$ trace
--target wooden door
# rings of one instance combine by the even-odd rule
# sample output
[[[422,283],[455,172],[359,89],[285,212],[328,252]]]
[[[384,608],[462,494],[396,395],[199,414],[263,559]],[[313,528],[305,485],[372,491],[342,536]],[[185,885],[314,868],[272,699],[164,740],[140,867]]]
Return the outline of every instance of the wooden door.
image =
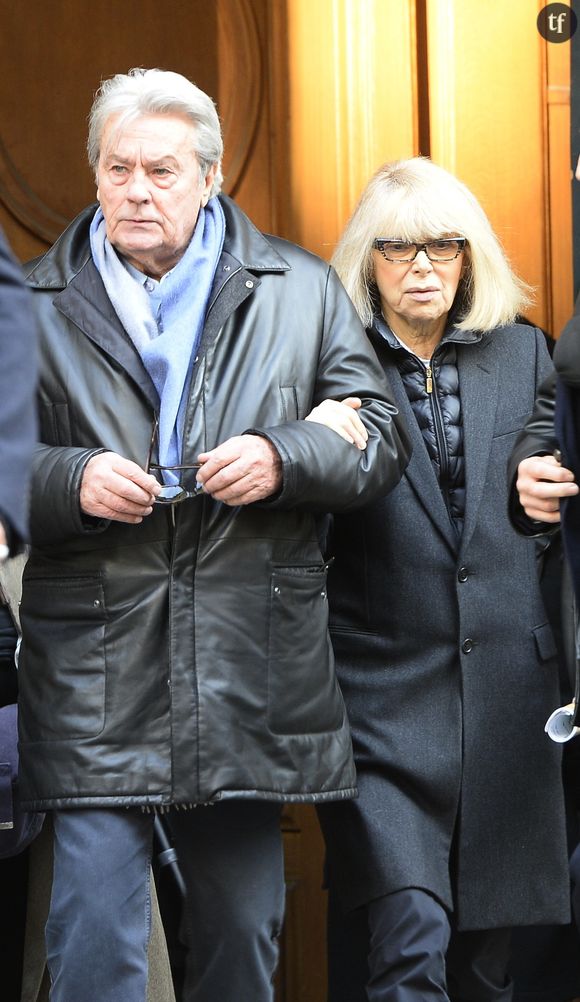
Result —
[[[266,54],[267,0],[184,0],[160,4],[151,0],[64,0],[19,2],[0,0],[0,53],[4,84],[0,93],[0,220],[17,255],[24,261],[46,249],[81,208],[95,199],[95,186],[85,156],[87,117],[94,93],[102,79],[135,66],[158,67],[182,72],[215,98],[222,120],[226,149],[224,164],[225,192],[234,196],[260,227],[271,230],[273,198],[271,186],[270,135],[273,130],[267,89],[268,71]]]
[[[519,272],[539,290],[533,318],[556,334],[572,309],[569,117],[569,46],[549,46],[534,27],[541,0],[492,0],[202,0],[27,0],[0,0],[0,55],[4,82],[0,94],[0,222],[22,261],[44,251],[74,215],[94,197],[94,183],[85,158],[86,118],[99,80],[134,66],[156,66],[183,72],[216,99],[224,127],[226,190],[262,229],[294,239],[327,259],[369,175],[384,161],[423,153],[458,173],[480,198]],[[283,822],[287,864],[288,912],[278,984],[279,1002],[325,1002],[324,895],[321,890],[323,848],[312,807],[286,807]]]
[[[277,80],[273,79],[272,23],[282,27],[285,4],[260,0],[170,0],[163,5],[151,0],[33,0],[26,3],[0,0],[0,55],[4,84],[0,92],[0,221],[16,254],[24,261],[44,252],[80,210],[95,199],[95,184],[85,156],[87,117],[95,90],[102,79],[135,66],[168,68],[183,73],[216,99],[225,139],[224,188],[264,231],[280,232],[278,217],[283,214],[287,190],[282,163],[273,168],[273,157],[283,155],[287,117],[279,103],[287,66],[282,37],[275,46]],[[280,1002],[322,1002],[325,992],[324,953],[324,898],[321,891],[322,851],[314,811],[303,806],[284,811],[283,826],[287,864],[288,910],[277,989]]]

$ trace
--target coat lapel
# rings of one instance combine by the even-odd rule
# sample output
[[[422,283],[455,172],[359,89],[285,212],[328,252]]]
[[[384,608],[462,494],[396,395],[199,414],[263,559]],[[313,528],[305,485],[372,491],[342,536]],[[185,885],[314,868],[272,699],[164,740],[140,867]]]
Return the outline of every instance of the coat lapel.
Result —
[[[159,409],[159,398],[154,385],[142,362],[138,353],[112,308],[100,276],[92,260],[90,258],[64,289],[54,298],[54,306],[78,327],[95,343],[121,366],[131,377],[151,404],[154,410]]]
[[[462,551],[468,545],[474,529],[485,483],[495,422],[499,368],[499,359],[493,348],[493,339],[489,338],[476,351],[472,345],[458,345],[458,369],[464,437],[465,472],[466,482],[466,499],[465,518],[461,544]]]
[[[410,403],[397,367],[388,362],[385,368],[397,406],[404,419],[411,438],[413,449],[411,459],[404,474],[415,492],[417,497],[436,527],[455,554],[458,548],[458,538],[448,512],[420,429]]]
[[[54,305],[65,316],[82,329],[84,333],[123,368],[140,388],[155,410],[159,409],[159,398],[154,385],[147,372],[135,347],[112,309],[100,276],[90,258],[79,272],[55,298]],[[260,284],[260,279],[248,272],[230,255],[224,252],[219,263],[210,298],[210,305],[198,354],[201,359],[227,319]]]

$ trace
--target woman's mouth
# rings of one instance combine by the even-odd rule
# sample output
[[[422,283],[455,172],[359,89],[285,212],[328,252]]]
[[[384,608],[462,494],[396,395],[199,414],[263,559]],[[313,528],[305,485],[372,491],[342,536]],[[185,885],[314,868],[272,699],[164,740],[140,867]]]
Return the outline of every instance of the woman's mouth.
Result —
[[[425,302],[429,301],[437,295],[438,295],[440,290],[434,287],[420,288],[422,287],[413,287],[415,288],[408,289],[406,294],[419,302]]]

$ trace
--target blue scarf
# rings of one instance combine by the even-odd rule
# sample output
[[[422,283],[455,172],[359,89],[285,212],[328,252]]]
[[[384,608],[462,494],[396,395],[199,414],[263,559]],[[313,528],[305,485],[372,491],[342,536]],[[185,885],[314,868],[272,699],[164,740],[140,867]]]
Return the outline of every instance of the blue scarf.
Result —
[[[195,230],[184,255],[160,285],[162,330],[158,328],[149,295],[144,287],[132,277],[106,236],[106,225],[101,209],[97,210],[90,227],[90,240],[92,256],[114,310],[134,345],[157,390],[160,399],[159,420],[159,463],[164,466],[181,464],[183,427],[189,385],[204,324],[208,302],[225,235],[225,218],[218,198],[211,198],[205,208],[200,208]],[[164,479],[176,482],[179,477],[170,475]]]

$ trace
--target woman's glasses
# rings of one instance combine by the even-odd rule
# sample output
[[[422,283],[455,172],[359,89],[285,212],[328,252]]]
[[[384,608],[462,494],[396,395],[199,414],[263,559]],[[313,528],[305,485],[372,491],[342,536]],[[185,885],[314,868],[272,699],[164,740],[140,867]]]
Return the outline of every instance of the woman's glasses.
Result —
[[[466,238],[459,237],[434,240],[423,243],[409,242],[387,238],[378,238],[373,241],[373,248],[378,250],[387,261],[398,263],[409,263],[414,261],[420,251],[424,251],[430,261],[436,263],[451,262],[463,251],[466,243]]]

